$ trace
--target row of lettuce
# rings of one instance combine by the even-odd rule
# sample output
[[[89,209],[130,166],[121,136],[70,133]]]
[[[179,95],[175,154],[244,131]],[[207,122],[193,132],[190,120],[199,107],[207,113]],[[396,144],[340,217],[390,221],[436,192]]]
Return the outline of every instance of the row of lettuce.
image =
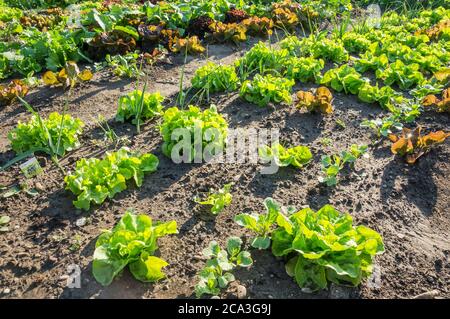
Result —
[[[168,50],[176,52],[187,50],[193,53],[199,53],[205,50],[199,39],[208,35],[210,40],[216,42],[237,42],[246,40],[248,35],[268,35],[274,27],[289,29],[303,24],[307,28],[312,21],[317,20],[332,8],[348,1],[338,1],[334,4],[330,4],[326,1],[308,1],[301,4],[288,0],[281,2],[246,2],[235,0],[204,0],[192,2],[183,0],[157,3],[133,1],[84,1],[70,6],[64,9],[57,7],[40,10],[22,10],[3,5],[0,15],[0,79],[16,75],[27,76],[46,70],[55,71],[65,66],[68,61],[82,62],[103,61],[106,55],[124,55],[139,50],[150,53],[152,49],[163,47]]]

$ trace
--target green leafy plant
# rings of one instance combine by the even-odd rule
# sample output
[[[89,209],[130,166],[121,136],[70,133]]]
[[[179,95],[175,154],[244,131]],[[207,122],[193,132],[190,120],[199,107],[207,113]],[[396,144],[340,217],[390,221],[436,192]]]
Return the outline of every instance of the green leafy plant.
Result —
[[[248,80],[243,83],[241,87],[240,94],[241,97],[250,102],[262,107],[267,106],[269,102],[278,103],[284,102],[288,104],[292,103],[291,91],[292,87],[295,83],[293,80],[273,76],[269,74],[265,76],[263,76],[256,74],[252,81]]]
[[[190,105],[187,110],[181,110],[176,107],[173,107],[166,110],[163,116],[163,122],[160,127],[160,131],[164,142],[162,146],[162,151],[166,156],[171,157],[172,150],[182,137],[173,138],[173,133],[178,129],[184,129],[186,133],[189,133],[190,143],[189,154],[181,154],[191,161],[198,155],[199,149],[203,150],[202,159],[205,152],[209,152],[211,155],[218,154],[224,149],[228,130],[228,124],[224,117],[219,113],[214,105],[203,111],[198,107]],[[209,149],[205,149],[208,144]]]
[[[375,71],[379,69],[385,69],[389,64],[389,60],[386,54],[376,55],[369,51],[368,51],[363,54],[354,62],[354,66],[357,71],[363,73],[369,70]]]
[[[204,89],[210,92],[233,91],[237,89],[239,84],[239,79],[233,66],[219,65],[209,61],[206,65],[197,69],[191,81],[193,87],[197,89]]]
[[[104,231],[99,237],[96,242],[93,258],[92,269],[94,278],[101,284],[105,286],[109,285],[118,274],[128,265],[131,273],[137,280],[144,282],[155,282],[166,277],[162,269],[168,265],[166,261],[154,255],[158,248],[157,239],[164,236],[178,233],[176,220],[165,223],[153,222],[151,218],[144,214],[136,214],[131,211],[127,211],[113,229]]]
[[[347,62],[349,58],[349,55],[342,43],[342,41],[335,39],[329,39],[322,36],[314,37],[314,42],[311,48],[311,53],[314,58],[322,58],[331,62],[340,63]]]
[[[250,230],[256,233],[256,237],[251,241],[251,246],[258,249],[266,249],[270,247],[271,241],[271,237],[272,227],[276,220],[279,213],[282,207],[271,198],[266,198],[264,201],[264,205],[266,210],[266,214],[257,214],[253,213],[251,214],[243,213],[235,216],[234,220],[237,224]]]
[[[336,154],[330,156],[326,155],[322,156],[321,162],[322,166],[322,171],[325,175],[319,177],[319,181],[326,184],[328,186],[334,186],[339,182],[337,177],[346,164],[353,168],[355,161],[367,152],[367,145],[359,145],[353,144],[349,151],[342,151],[340,155]]]
[[[284,49],[276,49],[267,45],[263,42],[260,42],[255,45],[241,58],[236,61],[235,65],[239,72],[241,79],[245,79],[250,75],[256,73],[263,75],[267,73],[279,75],[283,72],[285,60],[289,57],[289,52]]]
[[[137,60],[140,54],[134,53],[129,53],[125,55],[116,55],[112,56],[108,54],[105,58],[106,65],[112,68],[112,71],[115,76],[121,77],[134,78],[138,78],[144,75],[144,73],[139,65]]]
[[[195,287],[195,292],[198,299],[204,294],[217,295],[220,293],[220,289],[226,288],[230,282],[235,281],[235,276],[230,272],[237,267],[242,267],[246,268],[252,266],[253,262],[250,252],[242,250],[242,240],[237,237],[230,237],[227,241],[227,245],[226,250],[221,248],[216,241],[212,241],[207,248],[203,249],[203,255],[209,259],[206,264],[206,266],[198,273],[199,281]]]
[[[202,200],[198,197],[195,197],[194,200],[197,204],[210,206],[210,212],[214,215],[216,215],[223,211],[225,207],[230,205],[232,201],[232,196],[230,193],[231,188],[233,184],[229,183],[224,185],[222,189],[218,190],[218,192],[214,192],[212,189],[206,199]]]
[[[134,155],[127,147],[123,147],[116,152],[111,153],[107,152],[103,159],[93,158],[87,159],[83,158],[76,163],[76,167],[74,173],[66,176],[64,180],[66,184],[66,188],[76,195],[77,199],[73,203],[76,208],[80,209],[89,210],[92,201],[96,204],[102,204],[108,198],[112,198],[118,193],[127,188],[127,180],[133,179],[137,187],[141,187],[145,173],[155,172],[159,163],[158,159],[155,155],[148,153],[140,156]]]
[[[343,35],[342,39],[343,45],[348,52],[351,53],[355,53],[364,52],[368,49],[372,42],[369,40],[363,35],[359,34],[355,32],[347,32]]]
[[[419,70],[419,65],[414,63],[410,64],[404,64],[400,59],[389,65],[385,70],[376,70],[376,77],[383,80],[386,85],[391,85],[395,83],[399,85],[400,89],[406,90],[411,88],[422,83],[425,79],[423,75]]]
[[[165,99],[159,92],[151,93],[143,92],[140,90],[135,90],[120,97],[119,102],[118,109],[116,115],[116,121],[123,122],[132,118],[133,118],[132,123],[137,125],[138,119],[142,122],[149,119],[162,115],[163,105],[161,104]]]
[[[401,93],[397,92],[389,86],[384,86],[380,88],[378,86],[372,86],[370,83],[366,82],[359,88],[358,97],[362,101],[368,103],[379,103],[382,108],[392,111],[396,105],[402,104],[405,100],[404,96]]]
[[[359,285],[362,279],[369,277],[373,270],[373,257],[384,252],[384,246],[381,235],[375,231],[363,225],[353,226],[353,218],[347,213],[343,214],[330,205],[326,205],[316,212],[308,207],[288,216],[279,213],[277,220],[278,228],[272,232],[272,253],[276,256],[287,256],[286,270],[289,275],[293,277],[300,287],[314,291],[326,288],[328,283]]]
[[[419,104],[415,103],[405,103],[398,107],[392,108],[391,113],[381,118],[373,119],[369,120],[365,120],[361,123],[361,127],[367,127],[373,129],[378,137],[382,136],[387,137],[388,135],[393,133],[393,130],[402,130],[404,123],[412,123],[421,113]]]
[[[51,155],[63,156],[66,152],[80,147],[79,136],[81,135],[84,124],[80,119],[75,119],[71,116],[67,114],[62,115],[56,112],[49,113],[48,119],[42,119],[39,114],[34,113],[29,121],[25,123],[19,121],[16,127],[8,135],[8,139],[10,140],[12,149],[19,154],[35,150],[43,151]]]
[[[368,80],[364,79],[354,68],[347,65],[343,65],[337,68],[331,69],[325,73],[322,79],[321,84],[328,86],[339,92],[344,91],[345,93],[358,94],[359,90]]]
[[[312,155],[310,149],[306,146],[297,146],[289,148],[283,147],[280,143],[275,143],[270,147],[266,145],[259,148],[258,151],[260,158],[265,162],[270,162],[274,161],[278,167],[285,167],[290,165],[298,168],[302,168],[309,163],[312,159]]]
[[[321,75],[321,71],[324,67],[324,62],[322,59],[318,59],[311,57],[293,57],[286,60],[285,64],[286,68],[286,76],[292,79],[298,80],[304,83],[309,81],[313,81],[319,83],[322,77]]]

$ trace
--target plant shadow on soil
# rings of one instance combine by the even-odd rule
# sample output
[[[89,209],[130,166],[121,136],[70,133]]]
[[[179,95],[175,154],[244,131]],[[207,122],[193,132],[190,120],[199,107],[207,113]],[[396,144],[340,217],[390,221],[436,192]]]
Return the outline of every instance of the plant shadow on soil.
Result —
[[[394,158],[385,166],[382,177],[381,190],[381,200],[386,204],[397,198],[402,194],[421,211],[424,216],[429,217],[432,213],[437,201],[437,187],[433,179],[433,174],[442,174],[442,171],[435,165],[438,161],[438,150],[434,149],[422,157],[412,166],[405,163],[403,158]],[[395,185],[396,179],[401,176],[406,177],[407,183],[401,183],[400,187]],[[443,160],[448,162],[448,157]],[[421,197],[416,195],[421,193]]]

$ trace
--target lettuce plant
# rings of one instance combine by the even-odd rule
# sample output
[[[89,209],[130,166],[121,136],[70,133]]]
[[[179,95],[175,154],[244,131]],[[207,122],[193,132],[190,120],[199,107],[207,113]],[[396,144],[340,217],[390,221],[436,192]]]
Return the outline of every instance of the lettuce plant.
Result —
[[[420,157],[429,151],[433,145],[443,143],[450,134],[443,131],[432,132],[426,135],[422,136],[421,133],[422,128],[419,125],[416,129],[412,130],[405,128],[404,127],[402,133],[399,137],[393,134],[389,134],[389,138],[393,143],[391,147],[392,154],[397,154],[405,157],[408,164],[414,164],[417,160]]]
[[[305,38],[299,38],[296,36],[287,36],[287,37],[280,41],[279,44],[282,49],[284,49],[288,51],[290,56],[298,57],[302,57],[311,56],[311,48],[314,42],[312,38],[311,37]]]
[[[284,148],[280,143],[275,143],[270,147],[266,145],[259,148],[258,151],[260,158],[265,162],[270,162],[274,161],[278,167],[285,167],[290,165],[297,168],[301,168],[308,164],[312,159],[312,155],[310,149],[306,146],[297,146],[290,148]]]
[[[72,88],[79,83],[82,82],[90,81],[93,76],[92,72],[88,68],[80,72],[78,65],[73,61],[68,61],[65,66],[60,71],[56,73],[52,71],[45,72],[42,78],[44,83],[49,86],[63,86],[64,89],[68,88]]]
[[[233,66],[219,65],[209,61],[206,65],[197,69],[191,81],[193,87],[197,89],[205,89],[211,92],[233,91],[237,89],[239,83],[239,79]]]
[[[339,92],[344,91],[345,93],[358,94],[359,90],[368,80],[361,77],[361,76],[354,68],[347,65],[343,65],[340,67],[328,70],[324,75],[322,79],[321,84],[328,86]]]
[[[232,195],[230,194],[230,190],[233,183],[229,183],[222,186],[224,187],[217,192],[214,192],[212,189],[206,199],[202,200],[196,196],[194,199],[195,202],[201,205],[205,205],[210,206],[210,210],[213,215],[216,215],[223,211],[225,207],[230,205],[232,200]]]
[[[329,89],[325,87],[321,86],[321,87],[317,88],[314,93],[307,91],[300,91],[296,93],[298,100],[296,106],[299,108],[307,108],[308,111],[318,111],[325,114],[329,114],[333,112],[332,101],[333,97]]]
[[[359,59],[356,59],[354,66],[357,71],[363,73],[369,70],[375,71],[379,69],[384,69],[389,65],[389,61],[388,57],[384,54],[379,55],[375,55],[371,52],[367,50],[364,54],[360,55]]]
[[[242,267],[246,268],[252,266],[253,262],[250,252],[242,250],[242,240],[237,237],[229,237],[227,241],[226,249],[222,249],[216,241],[210,242],[209,246],[203,250],[203,255],[208,258],[206,266],[198,273],[199,281],[195,287],[196,298],[200,298],[203,294],[217,295],[220,293],[220,289],[226,288],[230,282],[235,281],[235,276],[230,272],[237,267]]]
[[[319,181],[326,184],[328,186],[334,186],[339,182],[337,177],[342,169],[348,164],[352,169],[357,159],[366,154],[368,146],[364,145],[359,146],[353,143],[349,151],[344,151],[339,154],[335,154],[330,156],[326,155],[322,156],[321,162],[322,164],[322,171],[325,175],[319,177]]]
[[[256,73],[263,75],[267,73],[276,74],[280,75],[284,68],[284,63],[290,53],[284,49],[277,49],[267,46],[264,42],[260,42],[254,46],[241,58],[235,62],[235,66],[239,71],[241,78],[247,78],[248,75]]]
[[[448,88],[442,91],[442,98],[440,99],[435,95],[430,94],[425,97],[422,101],[422,105],[426,107],[431,107],[435,108],[438,112],[445,112],[450,113],[450,88]]]
[[[14,151],[19,154],[35,149],[46,150],[47,153],[51,153],[59,156],[63,156],[68,151],[78,148],[80,145],[79,136],[81,135],[84,124],[80,119],[74,118],[67,114],[64,115],[54,112],[49,114],[48,119],[43,119],[35,112],[27,123],[18,122],[17,127],[8,133],[8,138],[11,142],[11,146]]]
[[[164,236],[178,233],[176,220],[164,223],[153,222],[149,216],[144,214],[136,214],[128,210],[113,229],[104,231],[99,237],[96,242],[92,265],[93,275],[97,282],[105,286],[109,285],[118,274],[128,265],[131,273],[137,280],[144,282],[155,282],[166,277],[162,269],[168,265],[166,261],[154,255],[158,248],[157,239]]]
[[[207,50],[202,46],[200,41],[198,37],[196,36],[190,36],[192,37],[184,38],[176,38],[175,37],[173,46],[170,48],[172,52],[180,53],[184,53],[186,52],[192,54],[198,54],[203,53]]]
[[[309,208],[305,208],[288,216],[279,212],[276,220],[278,227],[272,232],[272,252],[275,256],[288,258],[286,265],[287,273],[292,276],[300,287],[314,291],[327,288],[328,282],[339,284],[349,284],[355,286],[359,285],[362,279],[367,278],[373,271],[373,257],[384,252],[384,245],[381,235],[375,231],[363,225],[353,226],[353,218],[347,213],[338,212],[332,205],[326,205],[316,212]]]
[[[160,131],[164,142],[162,146],[162,151],[166,156],[171,157],[173,148],[183,136],[177,135],[177,129],[184,129],[184,133],[189,134],[188,138],[191,139],[188,154],[184,154],[184,149],[182,155],[187,157],[188,161],[192,161],[196,157],[198,152],[203,151],[202,158],[206,151],[213,155],[218,154],[225,148],[228,126],[227,122],[223,116],[217,112],[217,108],[212,104],[210,108],[203,111],[199,108],[191,105],[188,109],[184,110],[173,107],[166,110],[163,116],[163,122],[160,127]],[[179,149],[177,154],[181,154]]]
[[[13,79],[8,85],[1,85],[0,83],[0,107],[3,106],[8,105],[18,97],[23,97],[28,93],[29,89],[29,87],[22,81],[17,79]]]
[[[222,43],[227,42],[232,42],[236,44],[247,40],[247,35],[246,37],[247,30],[246,26],[242,24],[234,23],[230,23],[226,24],[219,21],[213,23],[209,26],[210,32],[209,37],[216,42]]]
[[[251,17],[246,19],[241,22],[240,24],[246,28],[248,34],[256,36],[267,36],[272,34],[273,32],[272,30],[274,26],[273,20],[266,17],[261,17],[253,16]]]
[[[359,34],[355,32],[347,32],[343,35],[342,39],[343,45],[348,52],[351,53],[355,53],[364,52],[368,49],[372,42],[369,40],[363,35]]]
[[[137,124],[138,118],[140,122],[153,118],[162,114],[164,97],[158,92],[152,93],[143,92],[140,90],[135,90],[120,97],[119,100],[118,107],[116,115],[116,121],[123,122],[127,120],[132,119],[132,124]]]
[[[305,83],[309,81],[320,82],[321,76],[321,71],[324,67],[324,61],[321,59],[316,59],[312,57],[292,57],[287,59],[285,63],[286,71],[286,77]]]
[[[264,201],[264,205],[266,210],[266,214],[257,214],[253,213],[251,214],[243,213],[235,216],[234,221],[239,225],[252,231],[256,233],[256,237],[251,241],[251,246],[258,249],[266,249],[270,247],[271,241],[271,237],[272,227],[276,220],[281,208],[272,198],[266,198]]]
[[[400,104],[404,102],[405,100],[404,96],[401,93],[397,92],[389,86],[384,86],[380,88],[378,86],[372,86],[370,83],[366,82],[359,88],[358,97],[362,101],[368,103],[379,103],[381,107],[385,109],[392,110],[395,106]]]
[[[412,123],[421,113],[419,104],[415,103],[405,103],[397,107],[391,108],[389,114],[381,118],[373,119],[369,120],[365,120],[361,123],[361,127],[367,127],[373,129],[378,137],[382,136],[386,137],[390,134],[392,134],[394,129],[398,131],[402,130],[404,123]]]
[[[112,198],[118,193],[126,189],[126,181],[132,179],[139,188],[143,183],[144,173],[155,172],[158,166],[160,160],[154,155],[149,153],[139,156],[132,154],[128,148],[124,147],[118,151],[111,153],[107,153],[103,159],[92,158],[88,159],[83,158],[76,163],[76,167],[74,173],[66,176],[64,180],[66,184],[66,188],[76,195],[77,199],[73,203],[77,209],[89,210],[92,201],[96,204],[102,204],[106,198]]]
[[[240,92],[240,96],[246,100],[261,107],[267,106],[269,102],[278,103],[284,102],[288,104],[292,103],[291,91],[292,87],[295,83],[294,80],[273,76],[269,74],[263,76],[256,74],[252,81],[248,80],[243,83]]]
[[[380,70],[382,69],[376,71],[376,77],[383,80],[386,85],[391,85],[395,83],[399,85],[400,89],[405,90],[409,89],[413,87],[422,83],[425,79],[423,75],[419,70],[419,65],[414,63],[405,65],[400,59],[389,65],[385,70]]]
[[[323,37],[317,37],[311,49],[312,56],[316,58],[323,58],[323,59],[331,62],[340,63],[347,62],[349,59],[349,55],[342,43],[342,41],[335,39],[330,39]]]

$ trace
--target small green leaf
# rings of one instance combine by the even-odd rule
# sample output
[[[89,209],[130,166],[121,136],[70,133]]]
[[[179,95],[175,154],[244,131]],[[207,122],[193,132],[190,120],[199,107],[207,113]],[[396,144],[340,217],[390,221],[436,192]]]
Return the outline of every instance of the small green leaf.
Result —
[[[270,243],[271,243],[270,237],[255,237],[252,242],[251,245],[253,247],[259,249],[266,249],[270,247]]]

